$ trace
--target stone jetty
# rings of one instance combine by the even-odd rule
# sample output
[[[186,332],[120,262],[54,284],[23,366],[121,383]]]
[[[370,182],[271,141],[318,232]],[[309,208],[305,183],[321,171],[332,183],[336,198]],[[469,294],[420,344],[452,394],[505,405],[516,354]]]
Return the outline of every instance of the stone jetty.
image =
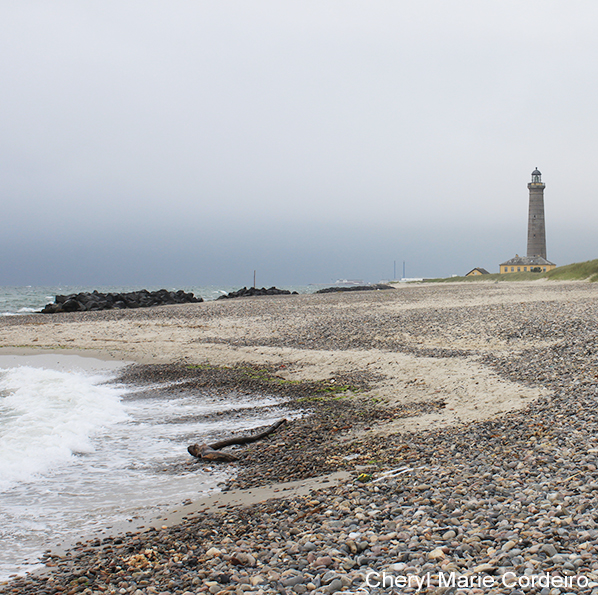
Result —
[[[320,294],[329,293],[343,292],[362,291],[367,291],[384,290],[395,289],[391,286],[386,284],[372,284],[368,285],[344,286],[334,286],[321,289],[314,292]]]
[[[218,300],[244,297],[280,295],[298,295],[298,292],[294,291],[292,292],[288,290],[280,289],[273,286],[269,288],[262,287],[262,288],[251,287],[251,288],[244,287],[240,289],[218,297]]]
[[[66,312],[74,312],[95,311],[115,309],[128,309],[143,308],[155,306],[203,302],[203,298],[196,298],[193,293],[187,293],[182,290],[170,291],[163,289],[155,291],[143,290],[124,293],[101,293],[96,290],[90,293],[82,293],[66,295],[56,295],[54,303],[48,304],[40,311],[44,314],[52,314]]]

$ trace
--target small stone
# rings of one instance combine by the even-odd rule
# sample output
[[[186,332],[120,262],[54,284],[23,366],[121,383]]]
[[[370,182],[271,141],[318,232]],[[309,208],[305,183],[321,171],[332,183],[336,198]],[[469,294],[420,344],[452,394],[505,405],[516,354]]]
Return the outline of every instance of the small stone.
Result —
[[[522,550],[518,548],[514,548],[510,550],[509,555],[510,557],[514,557],[520,555],[522,552]]]
[[[217,557],[221,556],[222,552],[218,549],[214,547],[213,547],[206,551],[205,555],[209,557]]]
[[[256,586],[260,584],[264,584],[268,582],[266,578],[263,576],[259,574],[257,574],[250,578],[250,583],[252,586]]]
[[[323,556],[319,558],[317,558],[314,562],[315,567],[322,566],[327,567],[331,565],[333,561],[332,560],[329,556]]]
[[[305,578],[303,574],[296,574],[296,575],[285,578],[281,580],[281,584],[286,587],[293,587],[296,585],[301,584],[305,582]]]
[[[432,560],[435,560],[444,559],[446,556],[444,552],[441,548],[435,548],[435,549],[428,553],[428,558]]]
[[[231,561],[235,560],[238,562],[232,562],[237,564],[239,563],[245,566],[252,566],[252,567],[256,565],[256,558],[251,554],[244,552],[237,552],[231,557]]]
[[[551,544],[546,544],[542,546],[541,550],[545,553],[550,557],[552,557],[558,554],[558,553],[555,547]]]
[[[487,563],[476,566],[473,570],[473,573],[483,573],[492,574],[495,570],[496,572],[496,567],[490,564]]]
[[[327,593],[331,594],[341,590],[343,587],[343,583],[341,579],[340,578],[336,578],[327,586],[326,591]]]
[[[327,571],[321,578],[321,580],[322,584],[326,585],[330,583],[335,579],[338,578],[338,574],[334,571]]]

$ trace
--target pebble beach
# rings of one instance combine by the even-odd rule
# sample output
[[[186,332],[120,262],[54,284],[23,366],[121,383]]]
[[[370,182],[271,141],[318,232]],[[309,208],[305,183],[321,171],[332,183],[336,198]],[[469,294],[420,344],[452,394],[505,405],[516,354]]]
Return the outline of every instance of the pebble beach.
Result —
[[[134,310],[18,316],[0,320],[0,351],[13,353],[62,349],[138,362],[124,372],[122,380],[140,383],[172,380],[225,393],[229,390],[286,397],[289,409],[303,411],[266,440],[232,450],[239,460],[223,492],[238,495],[234,503],[192,504],[155,527],[80,542],[67,552],[48,553],[44,572],[0,584],[0,593],[178,595],[206,593],[537,593],[544,595],[598,592],[598,285],[589,283],[541,281],[402,285],[393,290],[317,295],[267,296]],[[184,470],[205,465],[188,457],[179,463]],[[295,484],[311,480],[309,491],[295,489]],[[270,489],[260,502],[260,489]]]

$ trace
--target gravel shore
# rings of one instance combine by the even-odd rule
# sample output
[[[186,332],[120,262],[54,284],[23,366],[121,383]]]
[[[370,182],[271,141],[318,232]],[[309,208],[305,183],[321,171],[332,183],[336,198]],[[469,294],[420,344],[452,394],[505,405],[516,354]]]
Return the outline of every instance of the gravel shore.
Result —
[[[119,348],[109,346],[116,356],[133,355],[152,364],[130,368],[139,381],[178,377],[198,386],[287,394],[293,407],[304,407],[310,415],[294,420],[265,441],[234,452],[241,457],[237,474],[228,487],[246,488],[347,470],[350,478],[333,487],[247,506],[197,512],[175,526],[81,543],[65,555],[48,555],[49,574],[14,580],[0,588],[2,593],[119,593],[175,595],[205,593],[333,593],[340,591],[426,593],[598,593],[598,419],[598,287],[583,283],[505,283],[407,287],[392,291],[336,295],[275,297],[130,312],[56,315],[51,322],[32,317],[0,322],[2,346],[51,345],[51,335],[74,347],[108,349],[108,335],[118,327],[132,332]],[[184,336],[178,360],[162,361],[138,344],[158,325],[163,325],[159,350]],[[513,391],[508,406],[496,411],[486,404],[486,389]],[[403,366],[415,365],[398,385],[390,357]],[[452,383],[442,380],[448,369],[459,380]],[[381,586],[382,571],[395,589]],[[87,332],[99,339],[86,341]],[[458,417],[451,409],[462,406]]]

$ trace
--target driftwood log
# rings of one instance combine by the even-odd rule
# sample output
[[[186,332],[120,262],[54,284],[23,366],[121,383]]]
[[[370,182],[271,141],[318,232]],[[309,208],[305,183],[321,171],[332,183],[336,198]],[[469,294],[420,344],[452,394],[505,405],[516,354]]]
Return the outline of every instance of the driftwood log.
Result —
[[[262,432],[258,434],[249,435],[232,438],[214,443],[210,445],[206,444],[195,444],[188,446],[188,451],[193,457],[214,461],[232,462],[238,460],[235,456],[228,453],[217,452],[221,449],[233,445],[242,445],[251,443],[262,439],[273,433],[281,426],[288,421],[285,419],[281,419]]]

